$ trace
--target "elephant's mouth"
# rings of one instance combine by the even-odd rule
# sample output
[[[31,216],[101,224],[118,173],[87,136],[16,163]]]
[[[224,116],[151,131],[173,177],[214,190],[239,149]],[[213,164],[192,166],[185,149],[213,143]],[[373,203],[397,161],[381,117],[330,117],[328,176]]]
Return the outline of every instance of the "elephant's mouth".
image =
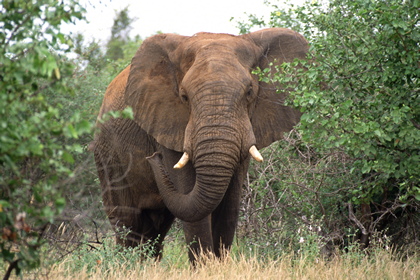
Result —
[[[180,159],[174,166],[173,168],[176,169],[180,169],[184,167],[188,162],[189,160],[189,156],[187,152],[184,152],[184,153]],[[263,158],[258,150],[255,145],[254,145],[250,147],[249,152],[250,154],[256,161],[261,162],[263,161]]]

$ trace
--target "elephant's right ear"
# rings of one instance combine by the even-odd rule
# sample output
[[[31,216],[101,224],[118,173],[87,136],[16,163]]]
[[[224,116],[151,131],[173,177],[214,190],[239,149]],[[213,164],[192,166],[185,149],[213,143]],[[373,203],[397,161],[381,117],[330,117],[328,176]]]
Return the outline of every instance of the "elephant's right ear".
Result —
[[[172,34],[160,34],[149,38],[144,41],[132,60],[130,73],[128,79],[125,94],[125,103],[133,108],[135,122],[150,135],[154,137],[159,143],[170,149],[183,151],[184,133],[189,117],[188,107],[182,103],[178,95],[178,84],[177,79],[179,66],[174,60],[174,52],[181,42],[189,37]]]

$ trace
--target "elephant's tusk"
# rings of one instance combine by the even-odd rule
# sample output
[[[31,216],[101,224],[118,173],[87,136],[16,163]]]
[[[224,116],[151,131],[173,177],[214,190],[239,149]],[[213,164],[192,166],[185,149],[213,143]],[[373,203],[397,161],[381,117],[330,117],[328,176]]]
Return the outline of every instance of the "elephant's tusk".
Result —
[[[249,150],[249,151],[252,156],[256,161],[261,162],[263,161],[263,158],[258,150],[254,144]]]
[[[176,169],[180,169],[184,167],[188,162],[189,161],[189,157],[187,153],[185,151],[181,158],[178,162],[179,163],[175,164],[173,168]]]

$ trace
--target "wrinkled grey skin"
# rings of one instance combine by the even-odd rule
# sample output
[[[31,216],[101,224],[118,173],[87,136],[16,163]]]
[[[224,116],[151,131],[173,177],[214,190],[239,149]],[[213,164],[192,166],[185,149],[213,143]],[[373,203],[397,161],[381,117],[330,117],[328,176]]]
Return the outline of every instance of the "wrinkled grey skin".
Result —
[[[222,248],[229,249],[232,243],[238,218],[241,190],[250,160],[248,149],[253,145],[260,149],[279,139],[299,121],[300,113],[282,104],[287,94],[287,86],[262,83],[251,72],[258,67],[262,69],[298,58],[304,58],[308,48],[307,41],[299,34],[288,29],[274,28],[239,36],[204,33],[189,37],[172,34],[162,34],[151,37],[144,41],[128,67],[115,78],[106,91],[99,117],[112,110],[122,110],[128,106],[133,108],[134,120],[120,118],[98,123],[100,129],[92,146],[103,192],[103,200],[109,220],[115,229],[125,227],[132,230],[127,239],[117,238],[117,243],[133,246],[155,239],[155,256],[160,257],[164,238],[175,218],[182,220],[187,243],[190,245],[190,261],[195,262],[194,253],[199,253],[203,250],[220,256]],[[191,160],[181,169],[173,168],[185,151]],[[281,91],[276,94],[276,85]]]

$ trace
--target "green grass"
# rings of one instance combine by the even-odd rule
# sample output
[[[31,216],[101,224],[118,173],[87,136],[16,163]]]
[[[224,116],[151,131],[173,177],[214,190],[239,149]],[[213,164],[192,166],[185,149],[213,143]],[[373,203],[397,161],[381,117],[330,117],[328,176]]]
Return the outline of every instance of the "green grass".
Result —
[[[60,259],[52,257],[58,253],[51,249],[46,252],[42,268],[24,275],[23,279],[55,279],[59,280],[70,279],[203,279],[417,279],[420,274],[420,261],[417,255],[405,256],[379,246],[372,249],[369,254],[362,252],[355,246],[349,248],[347,252],[337,252],[334,256],[327,259],[320,257],[319,251],[314,250],[313,244],[298,250],[286,250],[273,254],[274,248],[265,248],[261,245],[251,248],[242,240],[236,241],[231,251],[222,261],[209,256],[202,259],[196,268],[192,269],[188,262],[187,249],[183,239],[182,231],[172,231],[165,242],[165,249],[163,257],[159,263],[150,259],[140,260],[141,249],[122,249],[116,246],[112,237],[105,238],[102,245],[87,244],[79,247],[71,253]]]

